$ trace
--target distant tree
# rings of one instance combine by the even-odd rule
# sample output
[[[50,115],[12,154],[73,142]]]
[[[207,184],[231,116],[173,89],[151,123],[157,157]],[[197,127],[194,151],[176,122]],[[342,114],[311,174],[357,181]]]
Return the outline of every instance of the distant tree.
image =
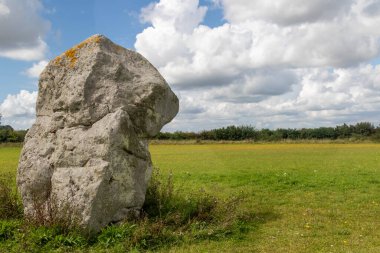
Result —
[[[340,126],[336,126],[335,131],[339,139],[340,138],[347,138],[351,137],[353,129],[353,128],[349,126],[345,123],[344,124]]]
[[[358,122],[354,127],[355,130],[354,130],[356,134],[363,136],[369,136],[373,134],[375,132],[375,128],[373,124],[369,122]]]

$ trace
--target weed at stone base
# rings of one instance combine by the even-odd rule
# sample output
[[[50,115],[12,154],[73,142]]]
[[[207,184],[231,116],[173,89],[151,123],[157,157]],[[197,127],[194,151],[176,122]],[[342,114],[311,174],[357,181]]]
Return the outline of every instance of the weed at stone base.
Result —
[[[0,178],[0,219],[13,219],[22,217],[22,205],[17,192],[16,190],[12,188],[11,183],[11,175],[1,175]]]

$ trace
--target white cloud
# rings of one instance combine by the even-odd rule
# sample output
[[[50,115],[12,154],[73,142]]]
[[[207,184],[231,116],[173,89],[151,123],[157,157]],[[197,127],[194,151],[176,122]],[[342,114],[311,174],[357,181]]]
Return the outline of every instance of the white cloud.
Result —
[[[221,101],[237,103],[249,103],[262,101],[271,96],[277,96],[285,94],[291,91],[293,86],[299,82],[298,78],[293,71],[289,70],[275,69],[269,69],[267,70],[260,70],[245,74],[242,77],[235,80],[229,85],[225,87],[213,88],[210,93],[211,93],[210,97]]]
[[[181,32],[185,32],[191,33],[194,28],[202,21],[206,13],[207,9],[206,7],[198,7],[198,0],[162,0],[157,3],[153,3],[146,7],[142,9],[141,16],[142,21],[151,23],[155,27],[163,28],[169,30],[174,30]]]
[[[180,102],[185,101],[186,108],[189,101],[194,101],[192,106],[196,108],[203,108],[195,113],[183,113],[181,107],[179,117],[165,129],[173,130],[180,129],[197,130],[235,124],[250,124],[260,127],[276,128],[281,127],[300,127],[333,126],[344,123],[354,123],[360,121],[368,121],[380,124],[378,117],[380,113],[380,65],[376,66],[366,64],[352,68],[340,68],[336,69],[326,68],[303,69],[294,73],[299,80],[288,93],[282,95],[266,97],[266,99],[258,99],[252,102],[253,99],[245,100],[243,91],[230,91],[228,87],[220,90],[216,88],[202,91],[181,92]],[[218,92],[226,96],[221,98],[214,96]]]
[[[263,127],[286,127],[328,125],[361,120],[375,121],[374,114],[380,113],[379,88],[379,67],[366,64],[380,55],[380,2],[376,0],[344,0],[340,1],[320,0],[303,1],[299,0],[252,1],[244,0],[213,0],[215,4],[223,9],[226,22],[222,25],[212,28],[202,24],[206,8],[198,5],[200,1],[162,0],[158,3],[154,3],[142,10],[142,19],[153,24],[136,36],[135,48],[155,65],[175,90],[181,94],[180,100],[181,106],[179,117],[165,129],[200,129],[232,124],[252,124]]]
[[[224,9],[226,19],[233,23],[244,22],[248,20],[261,20],[281,25],[290,25],[313,22],[321,20],[328,20],[335,19],[340,16],[348,13],[353,0],[341,0],[337,1],[325,0],[275,0],[271,1],[265,0],[257,0],[253,1],[241,0],[219,0],[220,3]]]
[[[25,73],[28,76],[32,78],[39,78],[39,76],[45,67],[47,66],[48,62],[47,60],[43,60],[36,63],[34,63],[33,66],[26,70]]]
[[[210,80],[214,73],[233,78],[243,70],[247,69],[278,66],[296,68],[333,66],[331,67],[351,66],[378,56],[380,52],[380,30],[376,28],[379,21],[377,16],[368,17],[363,14],[363,6],[355,5],[349,6],[351,11],[328,21],[318,21],[290,26],[283,26],[261,19],[254,18],[247,19],[243,22],[230,22],[218,27],[212,28],[203,25],[199,25],[193,28],[192,32],[183,32],[177,28],[176,18],[167,18],[167,22],[152,22],[152,26],[147,28],[137,36],[135,47],[158,67],[173,85],[180,85],[188,87],[188,83],[197,83],[194,78]],[[163,20],[169,16],[157,11],[157,5],[164,6],[167,1],[162,1],[145,11],[145,15],[150,17],[150,20],[155,20],[156,16]],[[197,11],[200,7],[191,4],[192,8],[177,8],[184,11],[183,15],[187,17],[188,22],[194,24],[200,21],[198,15],[193,17],[189,14]],[[303,1],[305,6],[313,9],[315,1]],[[224,7],[239,5],[241,1],[224,3]],[[181,0],[172,0],[170,4],[174,6],[181,6]],[[245,10],[250,11],[252,7]]]
[[[0,4],[0,16],[5,16],[9,14],[10,12],[9,8],[1,1]]]
[[[2,116],[2,124],[5,125],[9,124],[16,129],[26,129],[31,126],[35,119],[35,107],[37,96],[37,91],[29,92],[22,89],[19,94],[13,95],[8,95],[4,101],[0,105],[0,113]]]
[[[303,76],[302,87],[295,105],[301,106],[309,111],[317,111],[332,110],[339,111],[356,110],[360,111],[371,110],[380,110],[380,99],[378,98],[380,94],[380,65],[376,66],[366,65],[362,65],[358,67],[353,68],[326,70],[322,69],[309,70]]]
[[[47,46],[43,38],[50,27],[50,23],[39,16],[39,14],[43,8],[42,3],[38,0],[0,0],[0,57],[4,57],[19,60],[39,60],[43,59],[47,50]]]

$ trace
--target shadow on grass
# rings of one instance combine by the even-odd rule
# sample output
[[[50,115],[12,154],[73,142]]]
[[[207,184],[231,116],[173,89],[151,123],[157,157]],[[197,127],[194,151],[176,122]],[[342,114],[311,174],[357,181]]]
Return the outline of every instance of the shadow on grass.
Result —
[[[269,222],[277,220],[281,218],[282,217],[278,214],[268,210],[266,211],[260,211],[253,214],[251,219],[250,222],[251,228],[249,232],[251,233],[258,232],[262,226]]]

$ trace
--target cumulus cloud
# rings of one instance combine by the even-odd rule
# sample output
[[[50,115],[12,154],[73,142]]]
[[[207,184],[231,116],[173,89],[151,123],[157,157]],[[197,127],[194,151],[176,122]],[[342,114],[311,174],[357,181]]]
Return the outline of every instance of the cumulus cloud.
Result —
[[[165,129],[172,130],[180,129],[195,130],[224,126],[232,124],[251,124],[259,128],[298,127],[333,126],[344,123],[354,123],[360,121],[368,121],[380,124],[378,117],[380,110],[380,65],[374,66],[366,63],[357,67],[349,68],[339,68],[335,69],[327,68],[302,69],[293,73],[299,81],[293,85],[291,90],[284,95],[272,96],[252,102],[253,98],[245,100],[243,91],[234,93],[227,88],[206,90],[201,91],[181,92],[180,102],[185,101],[185,107],[191,100],[193,108],[203,108],[195,113],[185,113],[181,111],[178,118]],[[226,96],[221,98],[213,98],[217,92]],[[232,97],[238,101],[230,101]]]
[[[198,83],[191,79],[195,77],[210,79],[210,74],[217,72],[230,77],[245,69],[277,66],[294,68],[330,66],[334,67],[351,66],[378,56],[380,51],[380,32],[377,28],[378,16],[364,16],[365,5],[350,1],[302,1],[301,5],[307,10],[316,11],[314,7],[318,4],[331,12],[333,9],[335,16],[330,20],[315,20],[311,19],[291,26],[282,25],[255,15],[257,8],[243,7],[242,3],[258,5],[261,3],[265,8],[273,8],[274,1],[222,1],[228,22],[221,26],[212,28],[200,24],[201,20],[198,15],[188,15],[198,11],[201,7],[193,4],[180,9],[190,24],[199,24],[193,28],[191,32],[183,32],[183,22],[176,23],[176,18],[167,18],[166,22],[162,21],[170,14],[163,15],[161,11],[157,11],[159,5],[163,10],[165,5],[176,6],[182,6],[182,0],[160,1],[142,12],[146,15],[153,24],[137,36],[135,47],[140,52],[157,65],[173,85],[179,85],[183,82],[188,87],[187,83]],[[235,21],[234,16],[239,17],[242,8],[247,12],[253,12],[242,20]],[[338,16],[339,8],[327,8],[330,4],[338,5],[346,11]],[[238,8],[235,14],[228,14],[229,8]],[[291,6],[295,2],[282,0],[283,6],[287,1]]]
[[[47,44],[43,41],[44,36],[50,27],[50,23],[39,16],[39,14],[43,7],[39,0],[0,0],[0,57],[5,57],[18,60],[38,60],[43,59],[47,50]]]
[[[226,23],[212,28],[202,23],[208,8],[199,5],[199,0],[162,0],[143,9],[141,15],[142,20],[152,25],[136,36],[135,48],[156,65],[163,75],[176,91],[181,94],[181,107],[179,117],[166,129],[187,128],[199,129],[230,124],[253,124],[260,127],[285,127],[327,125],[364,120],[374,121],[373,114],[380,113],[379,90],[379,67],[367,63],[380,55],[380,31],[377,26],[380,22],[380,2],[376,0],[344,0],[340,1],[320,0],[303,1],[299,0],[254,1],[238,0],[213,0],[223,10]]]
[[[38,78],[41,73],[46,66],[47,66],[48,62],[47,60],[43,60],[33,64],[33,66],[26,70],[25,73],[28,76],[32,78]]]
[[[229,85],[225,87],[214,88],[211,93],[213,98],[218,100],[236,103],[247,103],[258,102],[266,99],[271,96],[283,95],[292,90],[292,86],[298,83],[298,78],[294,72],[289,70],[273,69],[271,70],[261,70],[253,71],[235,80]]]
[[[198,7],[198,0],[162,0],[157,3],[152,3],[146,7],[142,9],[141,15],[141,19],[145,22],[149,22],[155,27],[163,28],[169,30],[176,30],[180,32],[191,33],[194,28],[202,21],[207,11],[207,7]]]
[[[379,16],[380,14],[380,2],[378,1],[369,1],[365,6],[363,9],[365,14],[369,15],[370,16]]]
[[[10,12],[9,8],[2,2],[0,2],[0,16],[7,16]]]
[[[0,105],[0,113],[2,116],[2,121],[1,123],[5,125],[8,124],[17,129],[26,129],[31,126],[35,119],[35,105],[37,97],[37,91],[29,92],[25,90],[21,90],[18,94],[12,95],[13,94],[8,95],[5,99]]]
[[[321,69],[309,70],[303,76],[302,87],[295,105],[304,107],[307,111],[319,111],[330,110],[341,111],[354,110],[363,111],[376,109],[380,111],[380,101],[378,98],[380,94],[380,66],[362,65],[356,68],[325,70]]]
[[[330,1],[332,0],[310,0],[306,1],[302,0],[277,0],[273,1],[261,0],[250,1],[244,0],[220,0],[219,3],[223,6],[226,19],[234,23],[244,22],[248,20],[261,20],[277,24],[283,26],[314,22],[322,20],[329,20],[334,19],[349,12],[350,8],[354,1],[350,0]]]

